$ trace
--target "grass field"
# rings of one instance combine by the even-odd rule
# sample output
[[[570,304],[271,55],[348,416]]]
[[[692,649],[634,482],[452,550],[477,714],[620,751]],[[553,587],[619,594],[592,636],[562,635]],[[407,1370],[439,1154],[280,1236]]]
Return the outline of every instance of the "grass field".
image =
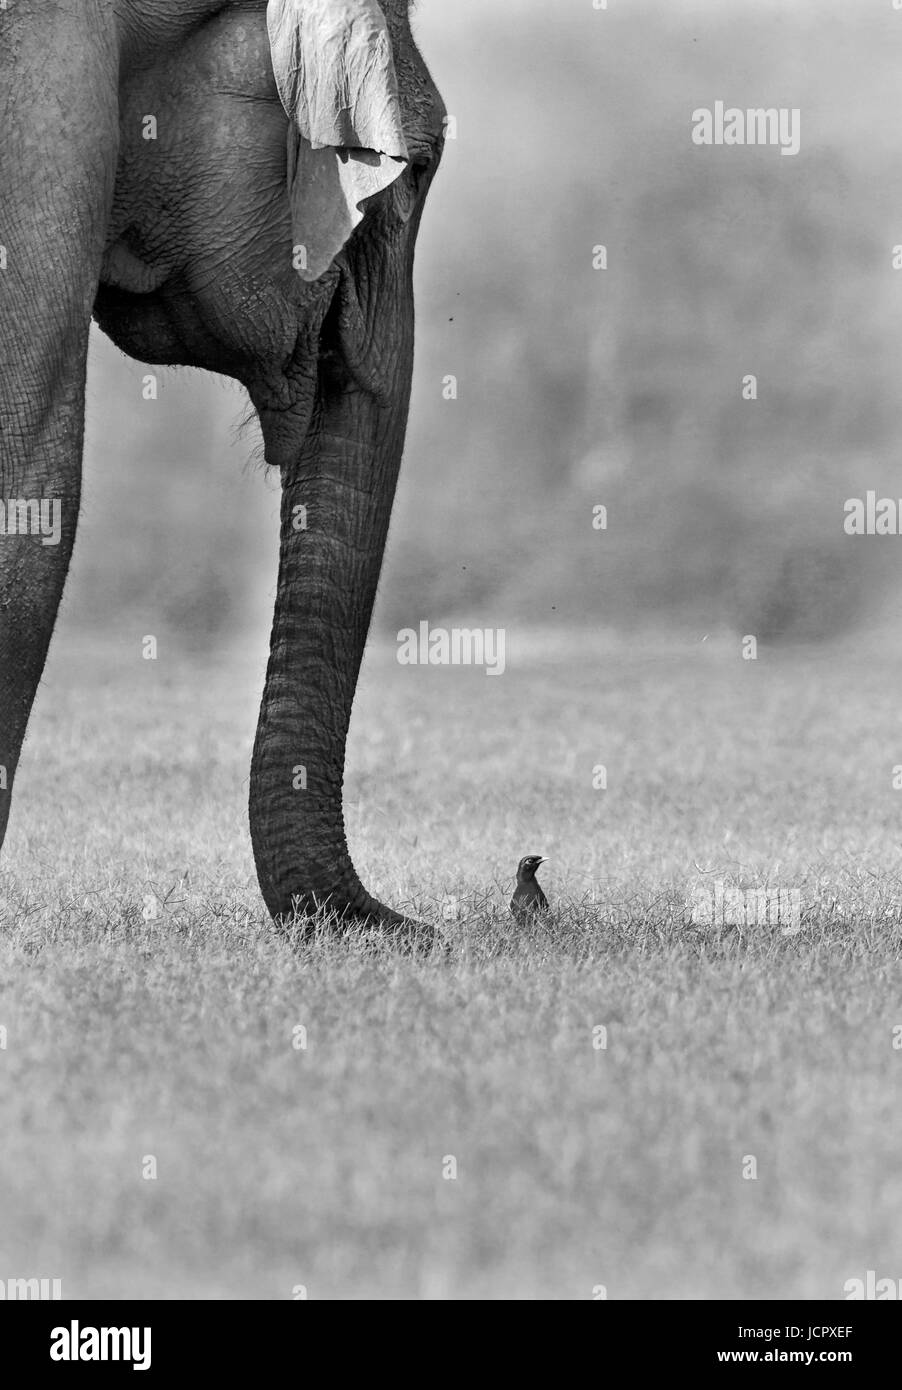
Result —
[[[22,766],[0,880],[0,1115],[0,1277],[61,1277],[64,1297],[287,1298],[302,1284],[311,1298],[589,1298],[603,1284],[609,1298],[840,1298],[850,1277],[902,1277],[902,1178],[898,1158],[902,1062],[892,1031],[902,1024],[902,792],[893,791],[893,765],[902,762],[901,661],[888,643],[740,656],[737,640],[600,641],[575,635],[511,634],[507,674],[397,666],[391,642],[373,644],[355,712],[347,787],[350,844],[369,887],[447,926],[451,958],[416,960],[325,941],[297,950],[272,930],[257,894],[246,823],[248,765],[262,668],[260,643],[212,661],[168,652],[142,662],[138,637],[82,650],[63,633],[48,668]],[[803,930],[698,928],[687,919],[691,887],[718,874],[732,884],[800,889]],[[551,856],[541,875],[556,912],[548,923],[520,933],[505,912],[516,859],[529,850]],[[594,765],[607,767],[607,790],[592,790]],[[155,1156],[157,1178],[142,1177],[145,1155]],[[306,1028],[306,1050],[292,1046],[296,1025]]]

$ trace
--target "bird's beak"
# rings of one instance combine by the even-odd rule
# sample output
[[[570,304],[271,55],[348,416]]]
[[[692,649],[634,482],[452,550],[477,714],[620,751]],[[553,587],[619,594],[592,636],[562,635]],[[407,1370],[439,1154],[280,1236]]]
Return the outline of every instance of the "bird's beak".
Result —
[[[542,857],[539,861],[539,865],[540,864],[550,861],[545,857]]]

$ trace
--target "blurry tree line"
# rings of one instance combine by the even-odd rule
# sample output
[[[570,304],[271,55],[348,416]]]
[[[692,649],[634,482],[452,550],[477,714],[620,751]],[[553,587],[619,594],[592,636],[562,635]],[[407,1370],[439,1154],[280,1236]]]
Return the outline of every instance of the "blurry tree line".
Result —
[[[420,7],[419,37],[458,126],[426,211],[418,256],[418,353],[408,446],[383,579],[377,620],[387,629],[458,613],[480,623],[722,624],[771,638],[826,637],[881,611],[902,577],[902,538],[849,538],[842,532],[843,501],[870,488],[902,496],[898,375],[902,303],[891,247],[902,240],[902,130],[892,126],[895,74],[880,23],[853,23],[840,6],[801,6],[775,24],[772,9],[733,7],[698,21],[703,6],[647,4],[615,16],[567,3],[551,24],[547,4],[525,4],[515,25],[508,4],[466,2],[458,9]],[[77,614],[90,623],[118,604],[164,613],[174,629],[214,641],[220,628],[264,621],[275,573],[277,498],[271,480],[242,465],[255,441],[236,437],[242,394],[192,373],[166,374],[158,403],[138,401],[141,370],[106,348],[94,358],[85,527],[105,542],[78,554]],[[789,159],[773,148],[698,149],[689,139],[690,112],[719,98],[739,106],[792,105],[802,110],[802,152]],[[758,400],[743,401],[739,384],[748,373],[757,377]],[[607,507],[607,530],[592,529],[594,505]],[[458,377],[458,400],[442,398],[447,375]],[[593,247],[607,248],[607,270],[593,268]]]

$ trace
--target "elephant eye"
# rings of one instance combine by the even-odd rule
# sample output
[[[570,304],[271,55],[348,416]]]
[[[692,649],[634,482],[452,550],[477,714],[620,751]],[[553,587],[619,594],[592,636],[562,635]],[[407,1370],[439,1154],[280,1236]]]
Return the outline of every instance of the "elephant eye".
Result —
[[[429,172],[431,165],[430,161],[424,157],[415,157],[410,161],[409,172],[411,178],[416,192],[419,192]]]
[[[430,161],[420,157],[414,157],[410,161],[403,175],[395,183],[395,205],[398,213],[405,223],[412,216],[421,195],[422,189],[430,168]]]

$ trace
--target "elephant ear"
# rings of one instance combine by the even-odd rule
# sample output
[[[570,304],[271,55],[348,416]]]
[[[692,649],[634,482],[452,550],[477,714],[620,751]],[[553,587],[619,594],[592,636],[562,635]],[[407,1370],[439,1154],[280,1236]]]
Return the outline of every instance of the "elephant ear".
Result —
[[[402,173],[408,157],[389,33],[379,0],[268,0],[267,19],[274,74],[281,101],[290,119],[288,143],[288,177],[294,241],[305,248],[307,264],[299,269],[303,278],[311,281],[320,278],[362,219],[361,204],[391,184]]]

